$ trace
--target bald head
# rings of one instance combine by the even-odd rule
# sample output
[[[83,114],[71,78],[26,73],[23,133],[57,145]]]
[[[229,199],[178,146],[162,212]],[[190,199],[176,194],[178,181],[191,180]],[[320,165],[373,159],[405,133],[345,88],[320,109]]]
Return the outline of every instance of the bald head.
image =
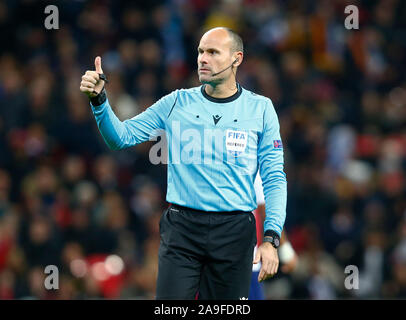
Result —
[[[229,28],[225,27],[217,27],[209,30],[202,36],[202,40],[204,36],[213,36],[220,40],[225,41],[229,41],[229,44],[231,52],[232,53],[240,51],[243,52],[244,50],[243,46],[243,42],[241,38],[236,32]]]

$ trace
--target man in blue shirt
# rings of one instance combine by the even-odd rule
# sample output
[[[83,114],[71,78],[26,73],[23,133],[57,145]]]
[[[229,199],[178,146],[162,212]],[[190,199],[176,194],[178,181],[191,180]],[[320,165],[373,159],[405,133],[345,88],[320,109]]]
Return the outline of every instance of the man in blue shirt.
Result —
[[[197,296],[201,299],[247,299],[249,291],[252,263],[262,262],[258,282],[276,274],[279,264],[277,250],[286,214],[286,178],[283,168],[283,147],[280,135],[278,118],[271,100],[244,89],[236,81],[236,71],[244,57],[242,39],[229,28],[214,28],[203,34],[198,47],[198,74],[202,87],[176,90],[162,98],[145,111],[131,119],[121,121],[116,117],[109,104],[104,87],[105,77],[102,70],[100,56],[95,59],[95,71],[87,71],[82,78],[80,90],[88,95],[98,127],[107,145],[114,150],[130,147],[153,138],[159,130],[164,130],[168,144],[168,186],[166,199],[171,205],[164,213],[160,222],[161,242],[160,246],[157,287],[157,299],[192,299]],[[256,243],[255,220],[252,212],[256,207],[254,180],[258,169],[263,182],[266,206],[263,243],[258,249],[254,261],[252,261],[254,247]]]

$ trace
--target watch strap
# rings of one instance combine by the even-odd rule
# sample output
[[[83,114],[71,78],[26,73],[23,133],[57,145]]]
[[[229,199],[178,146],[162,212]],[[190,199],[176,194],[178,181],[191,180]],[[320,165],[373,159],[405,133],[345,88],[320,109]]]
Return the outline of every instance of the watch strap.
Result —
[[[263,242],[269,242],[276,248],[278,248],[280,244],[280,239],[279,234],[272,230],[266,230],[264,234]]]

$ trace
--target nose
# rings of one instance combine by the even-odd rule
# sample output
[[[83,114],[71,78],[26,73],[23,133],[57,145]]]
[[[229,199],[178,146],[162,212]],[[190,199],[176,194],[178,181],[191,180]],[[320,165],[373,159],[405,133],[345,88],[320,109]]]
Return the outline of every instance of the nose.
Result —
[[[203,53],[199,55],[198,58],[198,64],[201,65],[207,64],[207,55],[204,53]]]

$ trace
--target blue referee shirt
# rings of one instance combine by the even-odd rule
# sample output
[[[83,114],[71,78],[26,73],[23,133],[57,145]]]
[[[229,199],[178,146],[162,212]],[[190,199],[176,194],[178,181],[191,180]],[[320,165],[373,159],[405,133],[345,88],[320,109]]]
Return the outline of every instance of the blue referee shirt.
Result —
[[[168,183],[166,199],[170,203],[205,211],[252,211],[257,207],[254,186],[254,180],[258,170],[262,179],[265,198],[266,217],[264,224],[264,231],[271,230],[281,234],[286,214],[287,182],[284,170],[283,147],[280,135],[278,118],[270,99],[244,89],[239,84],[237,93],[228,98],[220,99],[207,95],[203,85],[195,88],[176,90],[162,98],[143,112],[128,120],[120,121],[112,110],[108,100],[98,106],[91,105],[98,127],[105,141],[110,148],[116,150],[130,147],[145,141],[152,140],[160,129],[165,131],[168,147]]]

